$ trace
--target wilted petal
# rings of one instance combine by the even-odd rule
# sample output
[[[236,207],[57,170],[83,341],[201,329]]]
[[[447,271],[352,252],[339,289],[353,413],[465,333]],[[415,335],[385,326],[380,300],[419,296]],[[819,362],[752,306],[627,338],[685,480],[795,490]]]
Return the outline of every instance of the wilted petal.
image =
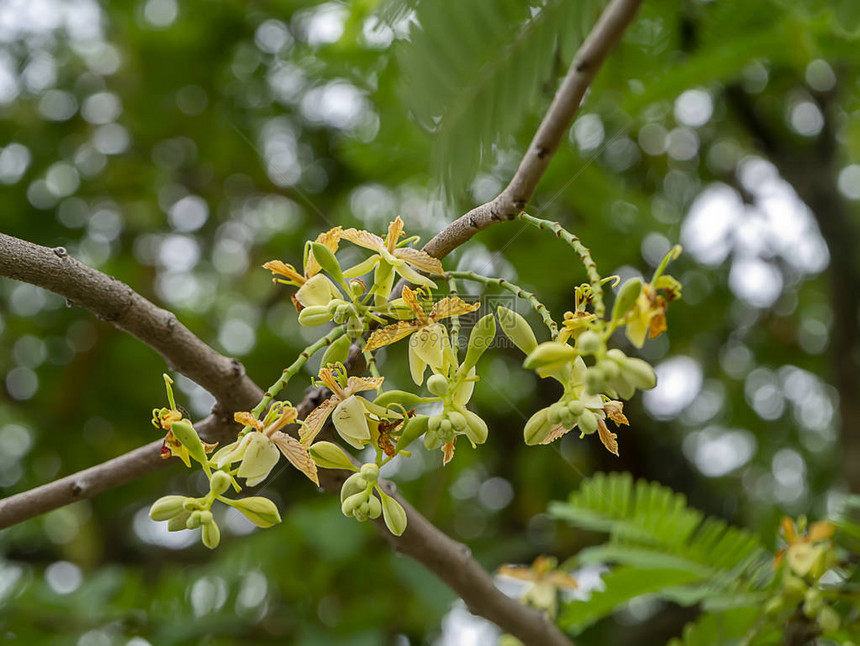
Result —
[[[332,414],[332,420],[336,429],[343,439],[352,446],[359,449],[363,447],[371,438],[370,430],[367,421],[365,408],[355,396],[351,396],[339,403]]]
[[[601,441],[610,453],[612,453],[617,456],[619,455],[618,448],[617,435],[609,430],[605,423],[602,419],[598,419],[598,434]]]
[[[336,407],[340,400],[337,396],[333,396],[324,402],[308,414],[304,421],[305,425],[301,428],[299,432],[301,443],[306,445],[310,444],[323,427],[332,410]]]
[[[263,426],[261,421],[257,419],[254,415],[248,412],[234,412],[234,419],[236,422],[245,426],[253,428],[259,431],[263,431]]]
[[[278,432],[272,435],[272,440],[281,452],[293,466],[307,476],[307,477],[319,487],[318,471],[316,465],[311,457],[307,448],[294,438],[282,432]]]
[[[568,433],[572,429],[568,429],[561,424],[555,424],[551,429],[543,441],[539,443],[543,445],[549,444]]]
[[[447,464],[452,459],[454,455],[456,438],[452,441],[442,446],[441,449],[443,453],[443,466]]]
[[[421,323],[410,321],[399,321],[395,323],[374,331],[369,338],[363,351],[371,351],[393,343],[407,336],[421,327]]]
[[[406,262],[413,267],[426,272],[437,275],[442,275],[444,271],[440,260],[430,255],[423,251],[409,247],[402,247],[394,251],[394,256]]]
[[[603,408],[609,418],[618,425],[629,425],[629,421],[623,413],[623,402],[611,400],[604,403]]]
[[[357,377],[353,376],[348,378],[347,383],[346,392],[350,395],[360,392],[370,390],[376,390],[381,387],[385,377]]]
[[[401,294],[401,299],[397,299],[403,302],[412,312],[414,316],[422,325],[428,323],[428,319],[416,292],[407,285],[403,287]]]
[[[473,312],[481,308],[479,303],[471,305],[467,303],[458,297],[446,297],[434,304],[429,316],[435,321],[454,316],[458,316]]]

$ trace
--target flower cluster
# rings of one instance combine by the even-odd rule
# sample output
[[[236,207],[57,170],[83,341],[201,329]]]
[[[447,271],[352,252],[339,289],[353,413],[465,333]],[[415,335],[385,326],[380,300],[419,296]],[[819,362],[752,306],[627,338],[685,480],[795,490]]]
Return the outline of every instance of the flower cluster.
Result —
[[[474,448],[488,440],[489,426],[468,404],[480,378],[479,361],[496,336],[497,326],[525,355],[524,367],[561,383],[563,393],[555,403],[536,412],[524,426],[525,444],[547,444],[577,427],[581,437],[596,433],[609,451],[618,454],[617,438],[606,423],[628,424],[621,401],[655,385],[657,377],[649,364],[608,346],[614,332],[623,328],[635,347],[666,330],[666,305],[680,296],[680,285],[663,270],[680,249],[673,249],[647,285],[637,278],[626,281],[617,294],[611,317],[604,317],[602,280],[582,243],[557,224],[522,214],[521,219],[568,242],[582,258],[591,280],[575,289],[573,306],[559,326],[540,299],[505,280],[464,272],[445,272],[440,261],[413,246],[417,239],[404,237],[404,222],[398,217],[390,224],[384,238],[366,231],[336,227],[306,243],[301,271],[279,259],[265,263],[277,283],[297,288],[292,297],[301,326],[330,326],[326,333],[298,355],[252,411],[235,413],[235,421],[244,426],[234,442],[217,450],[200,439],[192,424],[177,410],[167,376],[169,407],[154,411],[153,424],[166,432],[163,455],[198,462],[209,479],[209,493],[202,497],[166,496],[152,505],[151,518],[167,521],[169,530],[202,528],[203,543],[214,548],[221,537],[211,510],[215,500],[236,508],[261,528],[281,521],[274,503],[262,497],[227,498],[225,492],[258,485],[267,478],[282,456],[316,485],[320,484],[319,468],[352,471],[341,487],[342,512],[360,521],[382,518],[391,532],[399,536],[407,527],[406,511],[380,480],[380,469],[399,456],[410,457],[409,445],[421,437],[427,450],[440,450],[443,466],[453,458],[458,439]],[[549,330],[549,340],[539,344],[534,330],[522,315],[503,306],[476,319],[465,348],[460,349],[460,319],[481,309],[457,295],[461,279],[508,290],[529,302]],[[273,401],[315,353],[324,352],[314,385],[327,397],[303,419],[288,401]],[[413,388],[383,390],[385,379],[376,363],[376,351],[404,340]],[[354,266],[343,268],[337,256],[345,242],[372,253]],[[363,465],[332,440],[337,437],[350,447],[376,456]],[[357,369],[356,357],[363,357],[369,376],[348,373]],[[445,282],[447,296],[435,297],[440,280]],[[411,284],[395,291],[395,276]],[[325,435],[328,420],[335,434]]]

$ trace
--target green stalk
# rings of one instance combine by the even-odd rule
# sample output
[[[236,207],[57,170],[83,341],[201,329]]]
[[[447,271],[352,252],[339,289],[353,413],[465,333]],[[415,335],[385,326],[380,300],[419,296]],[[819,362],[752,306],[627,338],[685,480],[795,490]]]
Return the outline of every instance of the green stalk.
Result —
[[[451,323],[450,334],[451,344],[454,350],[455,354],[457,354],[459,350],[459,339],[461,326],[459,316],[453,316],[451,319]],[[453,276],[449,274],[448,278],[449,292],[448,296],[452,298],[458,296],[458,290],[456,280]]]
[[[556,323],[553,319],[549,310],[534,294],[502,278],[494,278],[483,276],[471,271],[452,271],[445,274],[450,278],[454,278],[473,281],[486,285],[498,286],[511,292],[518,297],[528,301],[531,306],[541,317],[544,323],[548,328],[551,334],[551,338],[554,339],[558,336],[558,327]]]
[[[579,238],[562,227],[559,223],[535,217],[521,211],[516,218],[538,229],[551,231],[559,238],[568,243],[579,256],[585,268],[593,293],[595,313],[600,320],[605,316],[605,306],[603,302],[603,296],[602,279],[593,260],[589,249],[583,245]]]
[[[371,375],[376,378],[380,377],[380,375],[376,361],[375,356],[372,352],[365,351],[363,354],[367,368]]]
[[[284,369],[280,378],[269,387],[258,405],[253,409],[252,414],[258,418],[267,408],[277,394],[287,385],[289,381],[315,353],[327,346],[343,334],[345,330],[343,326],[337,326],[324,336],[304,349],[290,366]],[[244,432],[250,427],[245,427]]]

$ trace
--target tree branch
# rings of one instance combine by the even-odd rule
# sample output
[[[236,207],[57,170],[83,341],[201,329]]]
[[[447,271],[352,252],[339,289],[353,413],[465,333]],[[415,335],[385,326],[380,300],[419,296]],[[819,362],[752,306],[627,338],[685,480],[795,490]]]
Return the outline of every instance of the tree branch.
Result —
[[[511,181],[495,199],[474,208],[450,224],[425,245],[424,250],[429,254],[440,259],[470,239],[474,234],[496,222],[513,219],[528,203],[579,108],[587,90],[604,61],[633,19],[643,0],[612,0],[603,12],[580,48]]]

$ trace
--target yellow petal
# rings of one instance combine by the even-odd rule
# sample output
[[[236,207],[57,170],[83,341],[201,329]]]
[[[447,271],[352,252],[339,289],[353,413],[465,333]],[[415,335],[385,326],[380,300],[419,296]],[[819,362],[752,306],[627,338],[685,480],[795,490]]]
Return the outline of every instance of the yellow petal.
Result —
[[[552,572],[551,572],[545,577],[545,581],[558,589],[574,589],[578,587],[576,579],[566,572],[557,570]]]
[[[395,323],[374,331],[369,338],[364,349],[365,353],[393,343],[407,336],[421,327],[421,323],[409,321],[399,321]]]
[[[408,286],[404,286],[401,295],[402,300],[413,313],[415,317],[422,325],[428,322],[427,316],[426,315],[415,291],[414,291]]]
[[[458,297],[446,297],[435,303],[429,315],[432,320],[437,321],[454,316],[458,316],[473,312],[481,308],[479,303],[472,305],[467,303]]]
[[[259,431],[263,430],[262,422],[255,417],[251,413],[245,412],[236,412],[234,415],[234,420],[238,423],[255,429]]]
[[[325,276],[321,274],[317,274],[311,278],[300,287],[296,294],[296,297],[303,307],[320,306],[326,306],[335,298],[339,298],[342,296],[332,282]]]
[[[410,346],[424,362],[437,370],[442,370],[444,366],[444,352],[446,345],[447,333],[443,326],[439,324],[434,324],[422,328],[416,331],[410,338]]]
[[[467,374],[467,379],[462,382],[455,390],[452,397],[454,402],[457,406],[465,406],[470,399],[473,393],[475,385],[475,381],[468,379],[476,376],[476,368],[473,366]]]
[[[300,442],[306,446],[310,444],[323,427],[332,410],[336,407],[340,400],[337,396],[333,396],[324,402],[308,414],[304,421],[305,425],[300,429]]]
[[[619,455],[618,450],[617,435],[609,430],[605,423],[602,419],[598,419],[598,434],[601,441],[610,453],[612,453],[617,456]]]
[[[277,432],[272,436],[272,440],[281,452],[293,466],[308,477],[315,484],[319,486],[318,472],[316,465],[310,455],[309,450],[294,438],[282,432]]]
[[[528,567],[520,565],[503,565],[498,569],[498,574],[501,575],[524,581],[535,582],[537,579],[537,575]]]
[[[345,390],[346,394],[350,395],[367,390],[376,390],[380,388],[384,380],[384,377],[373,378],[369,377],[363,378],[353,376],[348,378],[347,382],[347,386]]]
[[[349,241],[357,245],[371,250],[378,251],[385,246],[382,238],[367,231],[350,228],[341,232],[341,238]]]
[[[819,521],[812,524],[806,537],[808,541],[813,543],[829,539],[835,533],[836,529],[835,525],[825,521]]]
[[[387,248],[389,252],[394,252],[397,243],[403,234],[404,224],[401,218],[397,215],[396,219],[389,224],[386,240],[387,244]]]
[[[618,425],[629,425],[629,421],[623,413],[623,402],[611,400],[604,403],[603,408],[609,418]]]
[[[403,260],[416,269],[429,273],[441,276],[444,272],[441,261],[423,251],[409,247],[402,247],[394,251],[393,254],[398,259]]]
[[[296,269],[291,265],[278,260],[273,260],[265,263],[262,267],[269,270],[276,275],[282,276],[291,282],[297,285],[302,285],[305,281],[305,277],[298,273]]]
[[[435,289],[437,286],[433,281],[419,273],[404,261],[399,261],[399,263],[394,266],[395,271],[408,281],[411,283]]]
[[[252,437],[248,445],[237,473],[238,477],[246,478],[246,486],[254,486],[266,478],[277,463],[279,458],[279,452],[269,438],[258,432],[249,433]]]
[[[454,455],[456,438],[452,441],[442,446],[441,449],[443,453],[443,466],[447,464],[452,459]]]
[[[408,357],[410,374],[415,384],[420,386],[423,382],[423,378],[427,365],[420,357],[411,343],[409,344]]]

